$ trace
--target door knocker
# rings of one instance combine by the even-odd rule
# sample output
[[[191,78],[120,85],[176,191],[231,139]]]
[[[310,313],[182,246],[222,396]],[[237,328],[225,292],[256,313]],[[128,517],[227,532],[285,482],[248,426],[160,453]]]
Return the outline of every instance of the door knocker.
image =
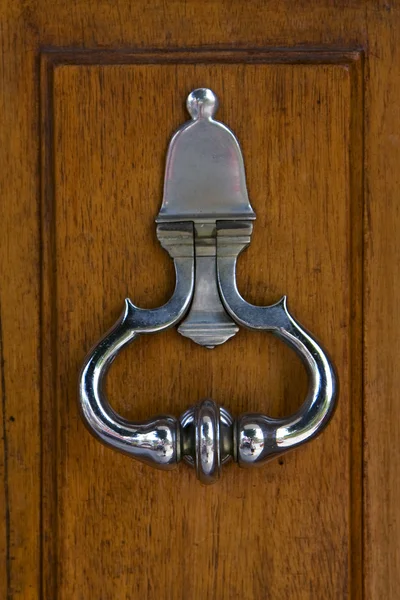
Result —
[[[333,366],[320,344],[289,314],[285,296],[275,304],[263,307],[248,304],[239,294],[236,283],[236,264],[238,256],[250,243],[253,221],[256,217],[248,198],[242,154],[238,141],[228,127],[213,119],[219,104],[212,90],[201,88],[190,93],[187,99],[187,108],[191,118],[172,137],[167,154],[163,201],[157,220],[157,237],[174,261],[177,285],[171,298],[163,307],[149,310],[139,309],[127,298],[122,316],[107,334],[94,346],[85,359],[79,381],[79,401],[81,414],[87,427],[101,442],[148,464],[163,469],[172,469],[182,459],[195,467],[199,480],[206,485],[219,479],[221,465],[231,458],[242,466],[257,465],[313,439],[325,427],[332,415],[336,400],[337,385]],[[179,324],[178,332],[204,347],[213,348],[225,342],[236,334],[240,326],[273,333],[294,350],[303,361],[309,377],[309,389],[304,403],[296,413],[286,418],[274,419],[262,414],[244,414],[235,419],[227,410],[208,399],[189,409],[178,419],[170,416],[155,417],[143,422],[132,422],[123,418],[112,409],[103,390],[103,381],[112,362],[119,352],[139,335],[159,332]]]

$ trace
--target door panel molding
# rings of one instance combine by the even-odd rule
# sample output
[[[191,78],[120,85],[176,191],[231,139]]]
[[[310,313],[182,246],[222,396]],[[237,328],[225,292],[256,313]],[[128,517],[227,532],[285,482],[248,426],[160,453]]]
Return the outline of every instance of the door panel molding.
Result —
[[[104,69],[168,65],[172,67],[206,65],[243,69],[245,65],[268,65],[291,69],[306,66],[344,70],[348,79],[349,91],[344,92],[343,101],[348,101],[346,112],[348,135],[343,147],[348,154],[347,177],[348,192],[346,213],[348,221],[348,321],[341,324],[348,337],[346,357],[350,366],[339,399],[341,414],[346,414],[347,428],[343,433],[339,422],[331,433],[330,442],[339,431],[346,444],[348,454],[349,542],[343,541],[350,570],[341,585],[343,594],[351,589],[353,598],[360,597],[362,585],[362,443],[363,436],[362,373],[363,220],[363,86],[363,52],[358,48],[345,50],[296,48],[282,49],[257,48],[232,50],[228,49],[143,50],[122,51],[45,48],[40,57],[41,70],[40,90],[42,166],[41,171],[42,206],[41,219],[42,253],[42,451],[42,526],[43,586],[45,597],[57,597],[57,590],[65,578],[56,568],[64,561],[60,555],[65,547],[63,488],[65,484],[65,448],[68,443],[68,425],[63,417],[72,412],[77,414],[76,405],[61,406],[58,392],[61,384],[58,359],[60,351],[59,320],[61,316],[57,278],[61,250],[58,228],[65,229],[60,220],[63,212],[57,204],[57,184],[64,175],[60,166],[55,164],[57,139],[61,129],[55,127],[55,101],[59,110],[70,99],[68,86],[79,84],[94,72],[100,87],[95,93],[99,94],[92,103],[101,101],[101,87],[108,76]],[[104,322],[89,325],[83,336],[82,353],[87,349],[105,324],[113,322],[112,315],[106,310],[101,312]],[[239,271],[239,278],[255,301],[261,303],[263,297],[257,289],[257,279],[251,281],[254,270],[247,267],[250,275],[247,281]],[[159,271],[165,270],[165,264],[152,246],[152,255],[160,262],[154,267]],[[244,151],[251,163],[251,140],[243,139]],[[138,467],[132,479],[149,477],[147,470]],[[274,102],[281,103],[283,112],[289,91],[282,90],[283,97]],[[255,187],[255,176],[250,171],[250,194]],[[144,216],[147,228],[154,211],[150,210]],[[83,437],[86,433],[79,432],[84,447],[91,443]],[[128,181],[136,178],[132,168],[126,176]],[[278,482],[280,475],[275,467],[271,475]],[[183,408],[196,398],[187,398],[179,408]],[[82,310],[82,326],[86,327],[86,316]],[[166,290],[157,290],[160,297],[167,296]],[[166,147],[168,138],[156,142]],[[161,181],[163,164],[158,165]],[[118,311],[119,307],[112,303],[112,310]],[[319,450],[323,453],[324,437]],[[134,360],[135,347],[129,359]],[[233,129],[240,132],[240,123]],[[120,247],[118,253],[124,252],[126,248]],[[165,126],[171,130],[172,121]],[[163,285],[169,286],[164,276]],[[83,355],[75,358],[79,363]],[[331,589],[336,590],[337,580]],[[155,205],[161,202],[161,194]],[[347,285],[340,280],[339,286]],[[165,485],[173,487],[172,481]],[[118,81],[118,72],[113,81]],[[143,110],[151,111],[153,106]]]

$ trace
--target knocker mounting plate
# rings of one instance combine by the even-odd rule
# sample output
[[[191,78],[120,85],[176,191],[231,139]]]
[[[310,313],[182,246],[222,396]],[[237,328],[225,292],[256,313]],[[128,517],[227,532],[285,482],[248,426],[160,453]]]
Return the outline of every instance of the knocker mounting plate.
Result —
[[[217,98],[211,90],[200,87],[187,97],[187,108],[191,118],[172,137],[167,155],[163,200],[157,219],[157,237],[174,261],[176,274],[176,287],[171,299],[162,307],[150,310],[139,309],[127,298],[123,313],[117,323],[89,353],[82,368],[79,385],[79,404],[83,419],[89,430],[103,443],[158,468],[171,469],[182,459],[195,467],[201,483],[212,483],[219,478],[221,465],[233,458],[241,466],[256,465],[312,439],[325,427],[333,413],[337,385],[333,366],[322,347],[289,313],[285,297],[274,305],[263,307],[250,305],[239,294],[236,284],[236,262],[238,256],[250,243],[255,215],[248,198],[243,159],[239,144],[233,133],[223,124],[214,119],[218,106]],[[303,405],[295,414],[283,419],[273,419],[263,414],[243,414],[235,420],[227,410],[208,399],[189,409],[178,419],[168,416],[154,418],[144,422],[131,422],[124,419],[111,408],[104,393],[103,380],[115,356],[139,335],[158,332],[175,325],[182,335],[207,348],[213,348],[232,338],[241,326],[273,333],[293,349],[303,361],[309,376],[309,390]]]
[[[203,89],[192,92],[187,99],[187,108],[192,120],[182,126],[172,138],[167,155],[163,202],[156,220],[158,224],[185,221],[193,222],[194,229],[195,269],[195,286],[193,300],[187,316],[178,328],[178,332],[199,344],[210,348],[223,343],[236,334],[239,328],[223,307],[218,290],[216,266],[217,223],[229,221],[254,220],[255,215],[248,198],[243,160],[239,145],[233,133],[224,125],[214,119],[218,106],[217,98],[210,89]],[[160,224],[156,232],[160,234]]]

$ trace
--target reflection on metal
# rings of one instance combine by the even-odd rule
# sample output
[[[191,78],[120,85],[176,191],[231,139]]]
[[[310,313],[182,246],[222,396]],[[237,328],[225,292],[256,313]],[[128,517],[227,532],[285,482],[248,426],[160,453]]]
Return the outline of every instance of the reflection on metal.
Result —
[[[191,119],[176,132],[170,143],[167,157],[163,201],[157,220],[157,237],[174,261],[176,276],[175,290],[170,300],[158,309],[142,310],[126,299],[123,313],[117,323],[94,347],[87,356],[81,372],[79,384],[79,401],[82,417],[89,430],[103,443],[158,468],[171,469],[182,459],[195,467],[199,480],[206,485],[219,479],[221,466],[232,458],[242,466],[256,465],[310,440],[322,431],[332,415],[335,404],[337,387],[334,369],[325,352],[315,340],[289,313],[285,297],[274,305],[263,307],[250,305],[239,294],[236,283],[236,264],[238,256],[250,242],[255,215],[248,199],[243,159],[237,139],[227,127],[213,118],[219,104],[212,90],[201,88],[188,95],[187,106]],[[227,410],[208,399],[186,411],[179,420],[170,416],[162,416],[140,422],[126,421],[111,408],[103,389],[103,380],[115,356],[139,335],[158,332],[176,325],[181,334],[208,348],[213,348],[225,342],[236,334],[240,326],[270,332],[290,346],[303,361],[309,377],[309,389],[304,403],[296,413],[283,419],[274,419],[262,414],[243,414],[235,420]]]
[[[248,198],[242,154],[237,139],[227,127],[213,118],[218,107],[217,98],[210,89],[200,89],[192,92],[187,99],[187,108],[192,120],[184,124],[173,136],[168,151],[166,165],[163,202],[156,221],[162,223],[189,221],[193,223],[196,267],[194,297],[188,314],[178,328],[178,332],[201,345],[211,348],[223,343],[236,334],[239,329],[235,322],[228,315],[221,303],[217,285],[216,266],[216,223],[221,220],[255,220],[255,215]]]

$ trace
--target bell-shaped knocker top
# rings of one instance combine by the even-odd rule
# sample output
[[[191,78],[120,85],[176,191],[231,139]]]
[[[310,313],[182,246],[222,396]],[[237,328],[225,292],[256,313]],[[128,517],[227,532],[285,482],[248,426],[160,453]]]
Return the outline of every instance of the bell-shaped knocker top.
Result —
[[[218,108],[217,98],[210,89],[198,89],[189,94],[187,101],[187,108],[192,120],[183,125],[175,134],[171,140],[167,155],[164,186],[164,195],[162,205],[156,221],[160,223],[168,221],[187,220],[198,222],[214,222],[218,219],[228,220],[239,219],[255,219],[255,215],[250,205],[247,192],[243,157],[238,143],[233,133],[223,124],[213,119]]]
[[[192,119],[181,127],[172,138],[168,151],[162,207],[157,218],[157,236],[174,261],[176,274],[176,286],[171,299],[162,307],[150,310],[139,309],[127,298],[121,318],[87,355],[81,373],[79,384],[79,404],[83,419],[89,430],[103,443],[158,468],[171,469],[182,459],[194,466],[201,482],[208,484],[218,480],[222,464],[232,459],[242,467],[259,464],[311,440],[322,431],[333,414],[337,387],[334,369],[327,355],[320,345],[289,313],[285,297],[270,306],[261,307],[250,305],[240,296],[236,284],[236,263],[238,255],[249,243],[255,216],[248,199],[242,153],[234,135],[225,125],[213,119],[219,103],[211,90],[201,88],[192,92],[187,99],[187,107]],[[104,378],[115,356],[139,335],[158,332],[179,324],[178,332],[201,345],[211,349],[225,342],[235,334],[240,326],[272,333],[293,349],[303,361],[309,376],[309,388],[304,403],[296,413],[285,418],[275,419],[262,414],[244,414],[235,419],[228,411],[209,398],[188,409],[179,419],[169,416],[156,417],[143,422],[126,421],[109,406],[103,387]]]

